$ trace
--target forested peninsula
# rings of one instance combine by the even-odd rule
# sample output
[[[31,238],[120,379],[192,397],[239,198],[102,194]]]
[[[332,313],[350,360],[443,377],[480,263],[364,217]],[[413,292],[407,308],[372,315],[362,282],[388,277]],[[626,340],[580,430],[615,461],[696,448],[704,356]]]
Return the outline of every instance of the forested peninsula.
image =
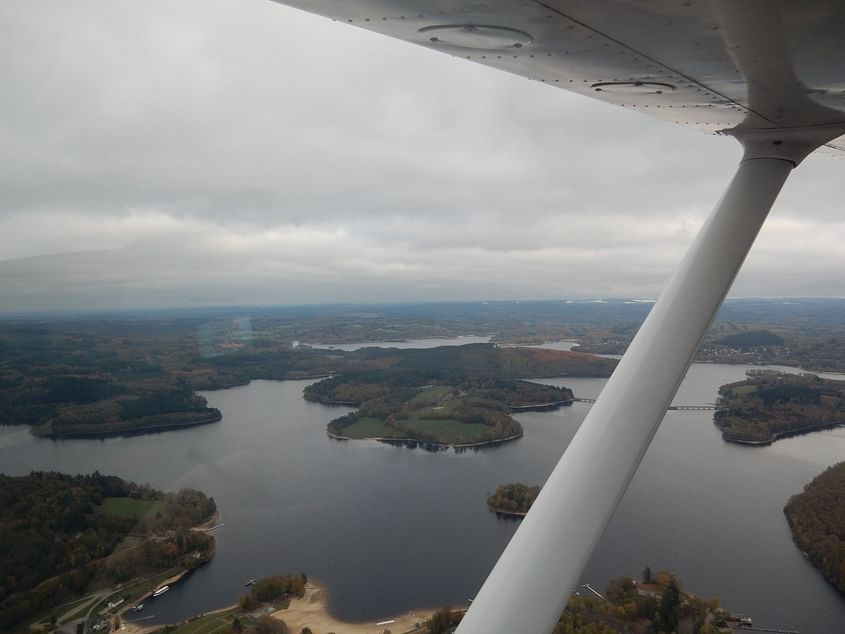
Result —
[[[749,377],[745,380],[720,386],[714,422],[721,430],[725,441],[754,445],[768,445],[779,438],[835,426],[845,423],[845,382],[825,380],[811,374],[789,374],[762,370],[749,372]]]
[[[51,472],[34,472],[27,476],[11,477],[0,474],[0,600],[0,631],[9,632],[24,628],[26,623],[42,621],[56,623],[64,613],[72,612],[73,601],[117,584],[130,599],[139,598],[150,591],[162,579],[190,570],[209,560],[213,553],[215,539],[205,532],[191,529],[213,517],[216,511],[214,500],[195,490],[185,489],[175,493],[166,493],[99,473],[74,476]]]
[[[350,377],[369,372],[388,372],[401,377],[402,387],[421,387],[428,384],[452,385],[467,407],[478,407],[467,400],[467,391],[490,390],[487,386],[465,385],[468,380],[562,376],[609,376],[617,362],[589,354],[526,348],[501,348],[491,343],[422,350],[369,348],[348,352],[297,345],[289,330],[273,322],[262,322],[245,319],[197,325],[190,321],[140,321],[27,322],[0,324],[0,424],[27,424],[35,435],[50,437],[89,437],[156,432],[219,421],[222,415],[196,391],[233,387],[257,379],[283,380],[326,377],[335,374]],[[506,417],[508,408],[549,404],[544,398],[533,402],[523,388],[521,397],[499,402]],[[488,407],[481,405],[483,424],[492,427],[506,420]],[[364,392],[350,396],[341,394],[336,399],[362,405],[371,397]],[[375,375],[369,383],[385,383],[384,379]],[[508,399],[515,390],[504,390],[503,398]]]
[[[802,493],[792,497],[784,509],[796,544],[815,567],[841,592],[845,594],[845,461],[829,468],[808,484]]]
[[[327,426],[328,435],[340,439],[375,439],[394,442],[421,443],[425,445],[463,447],[502,442],[519,438],[523,432],[521,425],[510,416],[513,411],[544,410],[571,404],[574,397],[570,389],[518,380],[513,376],[564,375],[569,368],[590,363],[591,357],[574,353],[524,348],[500,348],[491,344],[472,344],[420,350],[393,351],[391,365],[383,369],[349,372],[333,376],[308,386],[304,393],[306,399],[323,403],[357,406],[359,410],[333,420]]]
[[[48,390],[61,390],[65,395],[57,397],[53,393],[47,398],[62,398],[67,399],[55,408],[53,416],[32,428],[32,434],[48,437],[78,437],[118,435],[164,431],[220,421],[223,417],[218,409],[208,407],[206,399],[194,393],[188,385],[180,382],[175,385],[147,386],[143,389],[123,389],[118,385],[108,383],[102,379],[87,380],[79,377],[58,376],[47,378]],[[111,392],[109,396],[98,399],[88,391],[93,389],[94,393]]]

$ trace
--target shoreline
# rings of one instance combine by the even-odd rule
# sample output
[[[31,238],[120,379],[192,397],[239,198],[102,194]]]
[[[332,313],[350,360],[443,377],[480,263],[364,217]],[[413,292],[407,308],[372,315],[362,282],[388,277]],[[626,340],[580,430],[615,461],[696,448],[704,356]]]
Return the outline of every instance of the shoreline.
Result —
[[[40,426],[30,426],[30,433],[36,437],[47,438],[54,440],[68,438],[74,439],[85,438],[102,438],[122,436],[135,436],[150,433],[157,433],[208,424],[222,421],[222,413],[218,413],[198,421],[172,422],[148,425],[131,425],[106,431],[91,429],[73,430],[66,432],[56,432],[52,430],[45,432],[36,431]]]
[[[149,625],[141,624],[136,621],[127,621],[125,616],[133,612],[132,603],[128,603],[123,609],[116,612],[115,616],[120,618],[121,624],[125,626],[123,630],[129,634],[145,634],[161,629],[162,625]],[[187,576],[194,572],[198,568],[184,568],[184,569],[158,583],[153,587],[171,586],[180,582]],[[190,530],[208,533],[210,527],[214,526],[219,522],[221,515],[220,509],[216,509],[208,519],[190,528]],[[203,566],[212,560],[216,552],[217,543],[215,538],[211,551],[206,559],[199,566]],[[151,598],[154,590],[135,599],[133,603],[137,605],[147,601]],[[215,610],[205,614],[217,613],[229,610],[238,606],[233,605]]]
[[[332,614],[328,604],[328,591],[325,585],[317,580],[309,580],[303,597],[291,599],[287,608],[278,609],[268,614],[270,617],[284,622],[292,632],[298,632],[307,627],[315,634],[382,634],[387,628],[394,634],[409,634],[422,631],[421,625],[441,608],[412,609],[397,615],[393,615],[366,622],[357,622],[345,621]],[[232,612],[232,618],[244,616],[238,609],[238,605],[234,604],[192,616],[176,623],[148,625],[130,621],[123,621],[126,634],[150,634],[157,631],[161,631],[170,626],[184,625],[205,617]],[[465,609],[464,605],[455,609]]]
[[[778,440],[824,430],[833,429],[840,427],[845,427],[845,423],[839,422],[834,423],[827,423],[808,426],[780,432],[773,434],[770,438],[762,440],[748,440],[732,438],[727,437],[725,432],[722,433],[722,439],[726,442],[736,444],[761,447],[771,445]]]
[[[310,628],[314,634],[328,634],[332,631],[336,634],[382,634],[387,628],[394,634],[404,634],[418,631],[423,622],[431,617],[439,609],[413,609],[398,615],[381,618],[377,621],[363,622],[350,622],[341,620],[332,614],[328,605],[328,591],[325,585],[317,580],[308,580],[304,597],[292,599],[288,608],[274,611],[270,616],[283,621],[294,633],[306,627]]]
[[[140,623],[136,621],[126,620],[125,615],[133,612],[132,604],[128,604],[124,609],[115,613],[115,616],[119,617],[123,626],[123,631],[129,634],[145,634],[159,630],[166,626],[159,624],[152,624],[148,625]],[[193,570],[185,569],[174,575],[159,582],[156,587],[170,586],[178,583]],[[141,596],[136,599],[135,604],[141,604],[148,601],[152,596],[153,590]],[[143,614],[140,618],[144,618]]]
[[[522,519],[527,515],[527,511],[525,512],[518,511],[514,511],[503,509],[498,508],[488,505],[488,509],[493,512],[498,516],[503,516],[509,518],[518,519]]]
[[[450,444],[446,444],[420,440],[412,438],[384,437],[353,438],[333,433],[327,430],[326,434],[330,438],[340,441],[362,441],[371,440],[394,445],[404,445],[408,443],[415,443],[416,445],[433,447],[439,450],[445,450],[450,448],[457,449],[477,448],[487,446],[491,446],[516,440],[523,437],[524,432],[520,432],[516,434],[504,438],[478,442],[474,443]]]
[[[572,405],[575,401],[574,396],[573,398],[547,403],[514,406],[510,406],[511,413],[534,412],[552,411],[566,405]]]

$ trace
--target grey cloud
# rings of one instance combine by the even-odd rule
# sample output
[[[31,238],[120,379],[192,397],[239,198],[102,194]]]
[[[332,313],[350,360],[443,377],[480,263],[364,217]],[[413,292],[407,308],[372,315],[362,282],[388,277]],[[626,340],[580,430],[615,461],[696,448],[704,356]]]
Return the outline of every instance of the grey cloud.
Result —
[[[0,310],[62,302],[101,305],[305,301],[655,295],[730,179],[741,152],[733,140],[707,136],[508,75],[259,0],[180,0],[146,3],[123,0],[38,1],[0,6],[0,243]],[[843,257],[818,235],[841,236],[842,162],[811,156],[786,187],[772,218],[796,223],[765,230],[735,290],[746,294],[843,294],[830,269],[843,269]]]

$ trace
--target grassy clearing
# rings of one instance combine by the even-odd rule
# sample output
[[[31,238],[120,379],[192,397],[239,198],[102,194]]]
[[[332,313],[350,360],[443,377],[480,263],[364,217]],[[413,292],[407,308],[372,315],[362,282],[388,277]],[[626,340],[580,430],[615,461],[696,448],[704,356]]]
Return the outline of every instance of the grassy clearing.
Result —
[[[171,630],[172,634],[227,634],[231,629],[233,617],[237,610],[231,610],[231,611],[214,614],[199,618],[188,623],[180,625],[174,630]],[[243,615],[240,621],[244,621]]]
[[[55,613],[63,617],[58,622],[62,624],[75,621],[85,616],[92,604],[98,600],[87,596],[76,602],[79,606],[74,609],[73,605],[51,610],[50,613]],[[45,619],[40,617],[32,620],[38,622]]]
[[[415,415],[416,419],[423,420],[429,420],[429,416],[433,417],[432,419],[441,418],[450,414],[461,405],[461,401],[458,399],[445,399],[441,404],[430,407],[420,408],[416,410]]]
[[[120,543],[114,549],[113,553],[117,554],[116,553],[135,548],[144,541],[144,538],[136,535],[128,535],[122,539]]]
[[[66,623],[75,621],[84,617],[88,612],[89,608],[93,603],[93,601],[89,601],[82,606],[66,616],[65,618],[61,619],[60,623]]]
[[[153,515],[163,509],[163,502],[156,500],[143,500],[127,497],[111,497],[105,498],[102,505],[95,507],[94,514],[101,514],[113,517],[128,519],[131,518],[139,519],[148,515]]]
[[[378,437],[385,437],[401,438],[406,436],[401,431],[387,426],[383,420],[372,418],[361,418],[353,424],[347,427],[342,430],[343,435],[355,439],[362,439]]]
[[[52,614],[59,616],[70,615],[66,618],[60,619],[61,624],[70,620],[79,612],[85,613],[82,608],[86,608],[91,603],[92,599],[87,596],[53,608],[44,613],[46,616],[36,618],[31,622],[39,622],[48,618]]]
[[[416,395],[409,400],[408,403],[413,406],[418,406],[422,407],[427,406],[433,406],[438,404],[441,398],[451,393],[453,388],[449,386],[438,386],[419,391]]]
[[[491,427],[480,423],[466,423],[453,419],[409,419],[401,422],[403,427],[416,430],[421,433],[433,434],[447,443],[464,442],[472,442],[479,439],[484,432],[489,432]]]
[[[422,418],[401,420],[402,430],[387,426],[384,421],[374,418],[362,418],[355,423],[343,429],[343,435],[355,439],[378,438],[398,438],[417,437],[421,434],[438,437],[439,441],[448,444],[459,442],[474,442],[480,440],[483,433],[490,431],[490,427],[480,423],[464,423],[455,419],[428,419]]]

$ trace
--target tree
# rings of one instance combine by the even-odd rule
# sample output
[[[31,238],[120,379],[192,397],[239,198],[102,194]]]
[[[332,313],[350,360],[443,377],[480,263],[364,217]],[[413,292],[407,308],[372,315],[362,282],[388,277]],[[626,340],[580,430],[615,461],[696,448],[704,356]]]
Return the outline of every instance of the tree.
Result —
[[[677,629],[680,613],[680,605],[681,601],[680,590],[676,579],[672,577],[667,588],[663,592],[658,612],[658,617],[659,631],[670,634]]]
[[[254,630],[256,634],[289,634],[290,631],[286,624],[282,620],[268,616],[263,616],[255,626]]]
[[[653,583],[652,572],[649,566],[648,566],[644,569],[642,577],[643,582],[649,584]]]
[[[426,634],[444,634],[451,631],[452,627],[458,624],[462,617],[462,613],[453,611],[447,607],[433,614],[427,623]]]
[[[246,594],[241,596],[239,600],[239,606],[242,611],[246,612],[251,611],[257,608],[259,604],[257,600],[250,594]]]

